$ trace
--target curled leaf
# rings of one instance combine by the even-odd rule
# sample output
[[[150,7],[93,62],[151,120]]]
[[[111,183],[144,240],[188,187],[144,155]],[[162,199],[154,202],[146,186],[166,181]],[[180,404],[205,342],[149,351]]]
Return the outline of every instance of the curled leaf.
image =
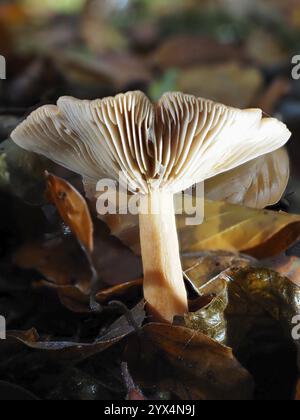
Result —
[[[199,331],[217,342],[221,344],[226,344],[226,322],[224,314],[228,304],[228,296],[227,283],[224,281],[219,284],[218,291],[216,287],[210,292],[214,292],[214,296],[210,302],[206,306],[202,308],[184,315],[184,326],[195,331]],[[204,296],[208,296],[211,294],[204,291]]]
[[[187,279],[191,279],[194,288],[198,294],[201,288],[206,286],[208,282],[230,267],[246,267],[255,264],[256,260],[253,258],[240,254],[223,251],[205,251],[193,254],[183,254],[182,257],[183,268]]]
[[[85,249],[91,253],[93,252],[94,245],[93,238],[93,225],[91,216],[86,202],[84,199],[72,185],[66,181],[51,174],[47,174],[48,188],[48,196],[51,201],[57,208],[63,220],[70,228],[79,241],[85,248]]]
[[[225,337],[225,343],[233,349],[235,354],[251,372],[255,378],[259,398],[266,399],[290,399],[294,392],[295,381],[298,377],[300,346],[299,340],[295,339],[292,333],[295,328],[294,318],[299,316],[300,310],[300,287],[287,278],[272,270],[259,267],[246,266],[242,268],[234,267],[226,270],[216,277],[200,287],[199,291],[205,295],[214,294],[217,298],[221,287],[228,292],[227,308],[217,305],[213,299],[206,307],[199,311],[200,316],[197,320],[197,313],[193,314],[191,327],[201,332],[207,332],[211,335],[219,332],[219,336],[214,334],[213,337]],[[189,273],[191,283],[195,277],[196,285],[198,282],[197,267]],[[213,320],[220,320],[220,325],[213,324]],[[271,263],[267,261],[261,264]],[[199,265],[201,268],[201,258]]]
[[[23,332],[17,331],[8,332],[8,339],[16,340],[22,343],[26,346],[32,349],[46,351],[57,360],[57,358],[71,360],[76,362],[86,359],[107,349],[120,341],[135,331],[135,326],[130,324],[125,316],[122,316],[110,326],[106,332],[98,337],[92,342],[80,342],[61,340],[52,340],[47,337],[43,339],[39,335],[35,329]],[[133,320],[136,325],[141,326],[145,318],[144,301],[143,301],[131,310],[131,315]]]

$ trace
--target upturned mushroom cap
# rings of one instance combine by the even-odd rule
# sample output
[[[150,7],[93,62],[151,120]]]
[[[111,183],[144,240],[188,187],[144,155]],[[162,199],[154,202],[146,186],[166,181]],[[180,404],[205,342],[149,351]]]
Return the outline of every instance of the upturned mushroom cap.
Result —
[[[230,203],[252,208],[261,209],[278,203],[282,197],[287,187],[290,174],[290,163],[288,153],[284,147],[273,152],[258,158],[232,170],[205,181],[205,195],[207,199],[214,201],[223,201]]]
[[[12,134],[12,139],[23,148],[44,155],[59,164],[82,175],[86,183],[95,185],[100,178],[107,177],[118,180],[121,171],[132,193],[148,194],[151,190],[158,189],[177,193],[197,183],[232,169],[260,156],[278,149],[287,142],[291,134],[284,124],[274,118],[263,118],[262,111],[257,109],[241,110],[179,93],[166,93],[157,104],[153,105],[142,92],[129,92],[115,97],[92,101],[80,100],[69,97],[61,97],[56,106],[45,106],[32,113]]]

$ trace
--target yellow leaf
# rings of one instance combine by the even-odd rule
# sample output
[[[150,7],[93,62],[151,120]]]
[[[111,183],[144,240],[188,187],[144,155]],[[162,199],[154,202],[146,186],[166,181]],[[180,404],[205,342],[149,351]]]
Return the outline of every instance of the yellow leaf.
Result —
[[[194,254],[201,251],[218,250],[245,253],[260,259],[276,256],[290,247],[300,238],[300,215],[293,215],[281,212],[277,212],[247,208],[225,203],[205,200],[205,219],[203,225],[191,226],[186,226],[186,215],[177,215],[177,221],[181,250],[182,254]],[[111,229],[112,234],[116,236],[137,253],[139,252],[138,218],[130,216],[109,216],[103,219]]]
[[[205,201],[205,220],[203,224],[198,226],[186,226],[184,217],[179,216],[178,221],[178,228],[182,252],[187,253],[191,253],[204,250],[215,250],[238,251],[251,255],[258,258],[267,258],[277,255],[291,246],[300,238],[300,216],[263,210],[250,209],[220,202]]]

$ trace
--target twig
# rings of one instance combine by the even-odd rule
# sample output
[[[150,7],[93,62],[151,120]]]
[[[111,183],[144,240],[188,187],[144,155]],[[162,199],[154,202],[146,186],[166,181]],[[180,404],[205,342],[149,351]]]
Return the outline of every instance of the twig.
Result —
[[[111,308],[120,310],[123,315],[124,315],[128,322],[134,329],[138,336],[141,336],[142,334],[142,330],[135,320],[132,314],[132,313],[125,304],[119,301],[112,301],[108,303],[108,307]]]

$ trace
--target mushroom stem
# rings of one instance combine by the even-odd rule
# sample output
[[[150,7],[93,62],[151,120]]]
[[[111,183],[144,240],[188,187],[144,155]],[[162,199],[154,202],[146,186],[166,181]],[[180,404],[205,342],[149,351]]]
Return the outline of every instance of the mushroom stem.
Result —
[[[140,215],[140,227],[141,247],[144,271],[144,295],[148,305],[148,309],[155,320],[172,323],[175,315],[183,315],[188,312],[188,307],[187,294],[184,282],[180,255],[173,196],[172,194],[159,191],[155,191],[141,198],[141,207],[143,210]]]

